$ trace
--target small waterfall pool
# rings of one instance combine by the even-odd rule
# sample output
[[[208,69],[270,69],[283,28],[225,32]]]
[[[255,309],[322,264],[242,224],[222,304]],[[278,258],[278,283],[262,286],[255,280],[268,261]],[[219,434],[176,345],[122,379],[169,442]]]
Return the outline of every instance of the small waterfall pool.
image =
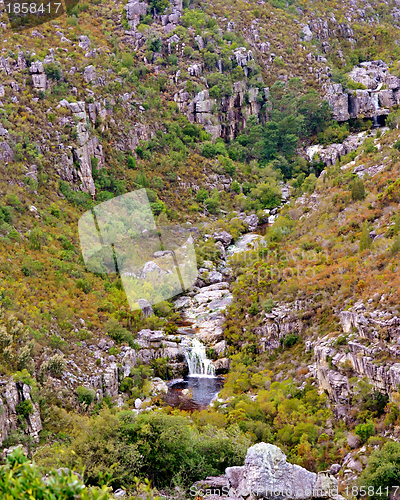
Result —
[[[188,365],[189,371],[189,375],[194,377],[211,378],[215,378],[215,369],[212,363],[212,361],[207,358],[205,346],[197,339],[193,338],[190,345],[185,349],[185,354]]]
[[[165,398],[165,401],[167,405],[189,411],[205,409],[218,394],[223,385],[224,377],[215,377],[215,369],[211,360],[207,358],[205,345],[196,338],[191,338],[185,347],[185,355],[189,370],[189,374],[183,379],[171,381],[169,385],[169,391]]]
[[[189,411],[205,409],[215,398],[223,386],[224,381],[223,377],[209,377],[187,376],[169,389],[168,393],[165,398],[165,403],[170,406],[184,410]],[[189,391],[189,395],[185,394],[187,389]]]

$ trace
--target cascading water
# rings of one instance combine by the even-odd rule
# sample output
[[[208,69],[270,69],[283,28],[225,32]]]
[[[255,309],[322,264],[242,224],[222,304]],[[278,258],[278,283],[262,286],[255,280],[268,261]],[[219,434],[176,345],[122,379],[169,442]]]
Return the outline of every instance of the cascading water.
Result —
[[[379,97],[377,92],[372,92],[371,97],[376,111],[378,111],[380,106],[379,103]],[[378,127],[379,125],[377,114],[376,113],[373,117],[373,127]]]
[[[191,345],[185,349],[185,354],[189,369],[189,376],[194,377],[204,377],[215,378],[215,369],[212,363],[212,361],[208,359],[206,355],[206,351],[205,347],[198,339],[194,338],[191,342]]]

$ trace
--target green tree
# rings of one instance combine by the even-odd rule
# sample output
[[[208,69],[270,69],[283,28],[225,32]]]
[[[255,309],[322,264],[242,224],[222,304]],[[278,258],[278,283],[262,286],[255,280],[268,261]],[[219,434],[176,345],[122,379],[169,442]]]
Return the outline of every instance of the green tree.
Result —
[[[363,225],[359,248],[360,252],[361,252],[371,247],[372,243],[372,241],[369,235],[370,231],[367,223],[366,221]]]
[[[364,200],[365,196],[366,196],[364,184],[363,180],[357,176],[352,183],[351,188],[352,201],[359,201]]]
[[[374,425],[372,421],[368,421],[368,422],[361,424],[360,424],[355,427],[355,431],[356,435],[358,435],[363,443],[365,443],[368,439],[370,437],[374,434]]]
[[[388,442],[384,444],[382,448],[373,452],[369,458],[367,467],[363,473],[359,481],[360,485],[365,487],[372,486],[375,493],[369,497],[376,500],[389,497],[386,493],[386,488],[388,488],[390,494],[392,486],[398,486],[400,483],[400,443],[396,442]]]

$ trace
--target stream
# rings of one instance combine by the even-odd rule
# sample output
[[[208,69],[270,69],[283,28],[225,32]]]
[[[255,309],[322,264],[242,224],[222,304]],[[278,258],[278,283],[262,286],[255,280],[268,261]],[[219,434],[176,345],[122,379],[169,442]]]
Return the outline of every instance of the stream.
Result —
[[[173,407],[188,411],[205,409],[216,398],[224,383],[224,377],[216,375],[221,368],[221,363],[225,362],[224,371],[229,368],[229,358],[222,358],[226,353],[226,342],[223,338],[223,324],[225,320],[225,310],[230,304],[233,298],[230,289],[229,276],[229,264],[225,260],[219,267],[212,270],[221,274],[221,281],[210,285],[195,289],[184,296],[180,296],[175,302],[175,309],[182,314],[182,322],[178,332],[182,337],[181,346],[183,350],[190,373],[184,378],[172,380],[168,384],[168,392],[164,398],[166,404]],[[250,249],[261,236],[255,233],[246,233],[234,243],[226,248],[227,257]],[[216,361],[208,360],[206,346],[218,353],[219,359]],[[199,276],[204,272],[200,267]],[[212,266],[212,262],[203,265]]]

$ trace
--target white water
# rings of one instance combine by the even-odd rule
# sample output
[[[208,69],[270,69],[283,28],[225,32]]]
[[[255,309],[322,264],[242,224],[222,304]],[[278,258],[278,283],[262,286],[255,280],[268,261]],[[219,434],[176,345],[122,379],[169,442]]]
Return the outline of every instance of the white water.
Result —
[[[379,107],[379,97],[377,92],[372,92],[371,97],[376,111],[378,111]],[[374,127],[377,127],[378,125],[378,121],[377,116],[376,114],[373,118],[373,123]]]
[[[189,376],[196,377],[204,377],[215,378],[215,369],[213,365],[211,360],[207,359],[205,346],[197,339],[195,338],[191,340],[191,345],[185,349],[185,354],[189,369]]]

